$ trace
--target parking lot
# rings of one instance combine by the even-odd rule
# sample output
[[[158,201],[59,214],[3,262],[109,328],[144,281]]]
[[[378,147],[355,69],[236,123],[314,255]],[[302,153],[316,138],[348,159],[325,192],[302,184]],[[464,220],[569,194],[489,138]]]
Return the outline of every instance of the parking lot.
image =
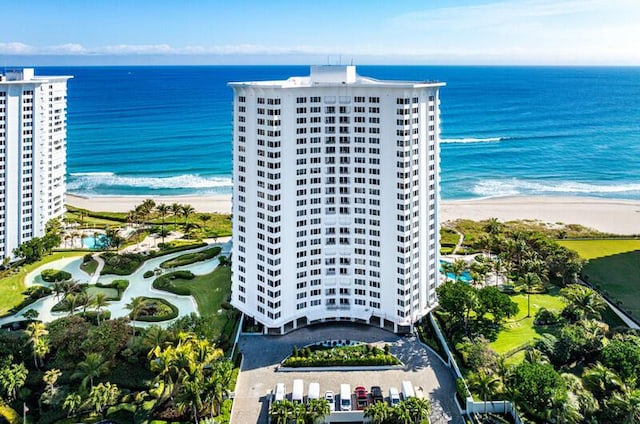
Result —
[[[290,394],[294,379],[303,379],[306,393],[309,382],[319,382],[321,394],[328,390],[338,394],[342,383],[350,384],[352,389],[361,385],[369,390],[371,386],[380,385],[386,397],[391,386],[400,388],[403,380],[411,381],[414,386],[421,388],[424,394],[432,403],[431,423],[463,423],[462,418],[458,412],[453,399],[455,392],[455,382],[451,372],[434,353],[420,345],[414,337],[402,337],[378,328],[362,325],[340,323],[306,327],[283,336],[242,335],[239,342],[239,348],[244,355],[243,365],[236,388],[232,424],[267,423],[269,395],[278,383],[284,383]],[[386,370],[287,372],[278,371],[279,362],[290,354],[294,346],[301,346],[325,340],[356,340],[369,343],[390,344],[392,353],[404,363],[405,367]]]

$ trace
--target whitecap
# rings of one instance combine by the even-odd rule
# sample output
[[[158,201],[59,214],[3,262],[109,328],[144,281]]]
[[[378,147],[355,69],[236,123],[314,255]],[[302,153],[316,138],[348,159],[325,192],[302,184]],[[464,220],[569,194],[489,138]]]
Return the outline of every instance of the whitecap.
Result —
[[[441,139],[440,142],[443,143],[485,143],[498,142],[509,139],[508,137],[489,137],[487,138],[463,138]]]
[[[143,177],[123,176],[108,172],[89,172],[85,173],[72,173],[66,186],[69,191],[89,191],[100,187],[117,186],[124,187],[156,189],[204,189],[227,188],[232,187],[232,180],[228,177],[205,177],[195,174],[187,174],[168,177]]]
[[[592,195],[625,193],[627,194],[636,193],[640,195],[640,184],[596,184],[568,181],[530,181],[513,178],[504,180],[494,179],[484,180],[479,182],[472,188],[472,192],[477,195],[483,197],[497,197],[523,195],[553,195],[562,194]]]

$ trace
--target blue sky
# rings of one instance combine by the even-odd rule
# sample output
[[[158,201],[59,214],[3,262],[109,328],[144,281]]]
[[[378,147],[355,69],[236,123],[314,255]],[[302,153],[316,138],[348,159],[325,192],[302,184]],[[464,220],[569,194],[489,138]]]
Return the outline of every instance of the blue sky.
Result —
[[[640,0],[465,0],[457,1],[435,0],[322,0],[318,1],[266,0],[171,0],[45,0],[7,1],[1,3],[0,61],[9,64],[299,64],[350,61],[361,64],[616,65],[640,65]]]

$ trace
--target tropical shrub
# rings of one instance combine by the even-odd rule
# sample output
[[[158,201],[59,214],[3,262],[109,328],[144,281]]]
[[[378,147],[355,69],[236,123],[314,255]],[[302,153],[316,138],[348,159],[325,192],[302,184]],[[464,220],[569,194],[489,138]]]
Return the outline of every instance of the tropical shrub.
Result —
[[[137,321],[156,322],[169,320],[177,317],[179,311],[177,307],[165,300],[160,298],[148,298],[144,297],[144,306],[141,311],[137,313],[136,319]],[[133,319],[132,313],[128,316]]]
[[[220,253],[222,249],[218,246],[214,247],[197,252],[190,253],[179,256],[173,259],[168,260],[161,263],[160,267],[165,269],[192,264],[193,263],[202,261],[210,259],[214,257]]]
[[[360,345],[340,346],[329,348],[314,346],[315,351],[310,348],[299,349],[295,347],[291,355],[283,361],[282,365],[286,367],[317,367],[340,366],[382,366],[397,365],[401,364],[399,360],[390,354],[385,354],[384,350],[368,344],[358,344]]]
[[[178,279],[189,280],[195,278],[194,274],[187,270],[182,270],[166,274],[156,278],[152,284],[153,288],[170,292],[179,295],[190,295],[191,293],[190,289],[182,287],[178,287],[173,284],[172,285],[172,281]]]
[[[147,258],[145,255],[133,253],[117,254],[110,252],[101,253],[101,257],[105,260],[105,264],[101,272],[101,275],[113,274],[118,275],[129,275],[136,271],[143,263]]]
[[[42,279],[46,282],[56,282],[69,280],[73,277],[70,273],[62,270],[50,269],[44,269],[41,274]]]

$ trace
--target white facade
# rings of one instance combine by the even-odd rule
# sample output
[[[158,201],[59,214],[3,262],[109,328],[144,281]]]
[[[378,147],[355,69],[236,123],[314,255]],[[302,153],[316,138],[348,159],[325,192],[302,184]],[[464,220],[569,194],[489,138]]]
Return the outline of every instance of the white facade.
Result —
[[[13,249],[30,238],[44,236],[46,222],[62,215],[64,208],[66,161],[66,90],[68,76],[34,76],[34,69],[10,70],[0,77],[0,258],[13,257]]]
[[[383,81],[357,76],[355,66],[312,66],[310,77],[292,77],[285,81],[230,83],[234,91],[233,196],[233,257],[232,304],[244,313],[262,323],[268,333],[279,334],[310,323],[330,321],[356,321],[384,327],[397,332],[410,330],[412,324],[435,306],[439,271],[438,203],[439,199],[439,89],[444,83]]]

